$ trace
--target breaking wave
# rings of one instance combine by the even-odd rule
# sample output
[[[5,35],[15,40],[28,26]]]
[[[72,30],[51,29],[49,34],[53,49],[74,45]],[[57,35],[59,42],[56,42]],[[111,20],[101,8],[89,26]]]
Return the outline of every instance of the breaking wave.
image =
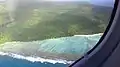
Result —
[[[65,64],[70,64],[74,62],[75,61],[69,61],[57,59],[55,60],[49,59],[45,59],[40,57],[36,57],[24,56],[12,53],[10,53],[0,52],[0,55],[3,56],[9,56],[16,59],[21,59],[33,62],[34,64],[34,62],[38,62],[45,63],[46,62],[54,64],[58,63]]]
[[[34,62],[47,63],[58,64],[56,63],[63,64],[69,64],[73,63],[75,59],[77,59],[82,56],[88,51],[93,48],[96,43],[97,43],[100,38],[102,34],[95,34],[91,35],[76,35],[69,37],[64,37],[52,39],[48,39],[40,41],[23,42],[18,41],[14,42],[7,42],[2,44],[0,44],[4,46],[0,47],[0,55],[3,56],[8,56],[16,59],[20,59],[29,61]]]

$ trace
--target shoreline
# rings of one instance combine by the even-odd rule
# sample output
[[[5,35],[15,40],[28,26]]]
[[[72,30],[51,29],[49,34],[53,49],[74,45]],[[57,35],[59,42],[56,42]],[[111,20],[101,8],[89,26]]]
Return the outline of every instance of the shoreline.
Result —
[[[39,41],[23,42],[17,41],[19,42],[7,42],[3,44],[0,45],[4,45],[0,48],[0,51],[9,53],[13,53],[25,56],[36,56],[48,59],[59,59],[57,58],[70,61],[73,60],[75,60],[79,58],[85,54],[85,52],[86,52],[92,48],[96,44],[95,41],[96,43],[98,39],[100,36],[101,34],[93,34],[93,35],[87,35],[88,39],[86,39],[86,36],[77,36],[77,38],[75,34],[75,36],[68,37],[64,37],[52,39],[50,39]],[[99,37],[97,37],[97,39],[97,40],[95,39],[91,40],[93,36],[93,38],[96,38],[96,37],[96,36],[99,36]],[[84,42],[90,43],[88,44],[84,44]],[[73,54],[70,52],[75,52],[77,53]],[[72,48],[67,46],[71,45],[72,47]],[[75,50],[79,48],[82,48],[78,50]],[[64,45],[65,46],[63,49],[62,48]],[[66,49],[72,49],[70,50],[66,51],[68,50]],[[69,52],[69,53],[65,53],[65,52]],[[95,43],[90,42],[92,41]],[[91,37],[89,38],[88,36],[89,36]],[[79,47],[76,47],[77,45]],[[81,41],[80,43],[78,42]],[[59,45],[63,45],[63,46],[62,46]],[[74,46],[75,44],[76,46]],[[62,50],[62,52],[60,51]]]
[[[13,53],[8,53],[0,52],[0,55],[3,56],[7,56],[18,59],[21,59],[33,62],[33,63],[36,62],[46,63],[47,62],[55,64],[57,63],[66,64],[70,64],[74,62],[75,61],[70,61],[59,59],[47,59],[39,57],[25,56]]]

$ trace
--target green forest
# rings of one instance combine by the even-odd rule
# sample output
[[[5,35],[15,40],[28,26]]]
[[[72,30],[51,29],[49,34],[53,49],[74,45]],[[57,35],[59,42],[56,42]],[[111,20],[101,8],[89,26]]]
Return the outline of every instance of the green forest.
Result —
[[[53,4],[46,4],[28,5],[18,6],[16,10],[13,12],[14,20],[15,21],[10,21],[11,19],[10,20],[9,12],[5,6],[5,4],[0,4],[0,44],[5,42],[16,41],[31,41],[48,39],[53,38],[65,37],[69,36],[78,35],[83,35],[92,34],[103,33],[105,30],[109,21],[110,15],[112,11],[112,7],[110,7],[98,6],[86,3],[84,4],[78,3],[80,4],[72,3],[68,4],[64,3],[60,4],[56,4],[52,3]]]

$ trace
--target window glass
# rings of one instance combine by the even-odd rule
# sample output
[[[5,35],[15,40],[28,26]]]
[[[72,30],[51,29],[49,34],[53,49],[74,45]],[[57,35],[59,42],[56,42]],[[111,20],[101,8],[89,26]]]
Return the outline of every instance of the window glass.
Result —
[[[90,50],[94,47],[99,40],[103,34],[109,22],[113,7],[114,7],[114,0],[0,0],[0,66],[7,67],[65,67],[72,63],[76,60],[83,56]]]

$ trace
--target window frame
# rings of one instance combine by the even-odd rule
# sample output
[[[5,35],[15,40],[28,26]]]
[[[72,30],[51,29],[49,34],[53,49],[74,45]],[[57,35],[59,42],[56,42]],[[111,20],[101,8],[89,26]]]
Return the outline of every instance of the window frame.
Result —
[[[101,67],[104,63],[111,55],[112,53],[118,45],[120,38],[120,31],[119,33],[120,25],[120,21],[119,23],[120,19],[119,15],[120,13],[120,1],[118,0],[116,0],[114,6],[113,12],[112,13],[111,18],[107,27],[106,30],[101,38],[94,48],[91,50],[84,56],[76,61],[71,65],[69,66],[72,67]]]

